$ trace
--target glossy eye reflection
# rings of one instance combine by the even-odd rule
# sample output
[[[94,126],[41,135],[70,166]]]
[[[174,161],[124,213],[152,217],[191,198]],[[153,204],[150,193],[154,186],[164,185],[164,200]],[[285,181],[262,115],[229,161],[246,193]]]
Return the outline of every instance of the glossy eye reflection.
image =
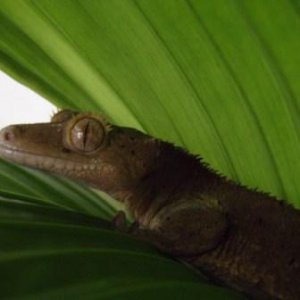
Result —
[[[100,147],[104,140],[105,135],[105,131],[103,125],[97,120],[93,118],[84,118],[77,121],[74,125],[71,130],[71,139],[72,143],[76,150],[89,152],[95,150]]]

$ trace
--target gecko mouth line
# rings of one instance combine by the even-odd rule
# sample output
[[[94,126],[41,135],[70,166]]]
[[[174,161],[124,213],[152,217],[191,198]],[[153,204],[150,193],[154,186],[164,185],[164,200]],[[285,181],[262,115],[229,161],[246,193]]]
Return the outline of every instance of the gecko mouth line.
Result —
[[[0,152],[2,157],[11,159],[15,162],[28,166],[32,166],[34,164],[37,168],[42,170],[44,169],[61,170],[70,171],[77,170],[75,171],[88,170],[93,170],[97,169],[97,164],[85,164],[74,161],[64,158],[62,159],[55,157],[41,155],[37,153],[33,153],[13,148],[0,143]]]

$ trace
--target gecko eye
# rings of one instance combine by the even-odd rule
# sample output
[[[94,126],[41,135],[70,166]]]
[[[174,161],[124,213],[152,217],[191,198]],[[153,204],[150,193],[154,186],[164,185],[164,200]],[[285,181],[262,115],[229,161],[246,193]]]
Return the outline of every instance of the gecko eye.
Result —
[[[84,118],[79,120],[75,123],[71,129],[71,136],[70,136],[72,143],[76,150],[89,152],[95,150],[100,147],[104,140],[105,135],[105,131],[103,126],[101,122],[96,119],[92,118]]]
[[[64,122],[70,119],[76,115],[77,113],[73,111],[69,110],[62,110],[52,116],[51,121],[51,122],[55,123],[59,123]]]

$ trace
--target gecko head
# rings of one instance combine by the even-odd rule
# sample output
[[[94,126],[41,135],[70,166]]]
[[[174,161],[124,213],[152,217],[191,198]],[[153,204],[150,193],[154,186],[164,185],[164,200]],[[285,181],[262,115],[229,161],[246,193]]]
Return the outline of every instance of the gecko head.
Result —
[[[94,187],[99,188],[122,201],[128,192],[144,177],[151,171],[159,154],[159,141],[135,129],[116,126],[108,123],[102,115],[90,113],[80,113],[67,110],[62,110],[53,116],[50,123],[28,124],[13,125],[3,128],[0,132],[0,157],[27,166],[47,171],[68,177],[88,184]]]

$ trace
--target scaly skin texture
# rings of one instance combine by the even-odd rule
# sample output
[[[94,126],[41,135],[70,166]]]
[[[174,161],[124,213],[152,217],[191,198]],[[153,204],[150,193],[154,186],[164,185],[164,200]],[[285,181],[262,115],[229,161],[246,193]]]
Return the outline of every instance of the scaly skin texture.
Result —
[[[130,233],[153,244],[162,251],[186,261],[195,266],[219,282],[238,289],[257,299],[276,299],[293,300],[300,299],[300,213],[292,207],[265,194],[238,185],[215,173],[197,157],[193,156],[182,149],[144,134],[134,129],[120,127],[109,124],[101,116],[88,113],[77,113],[69,111],[61,111],[53,117],[50,123],[26,125],[15,125],[4,128],[0,133],[0,156],[4,158],[24,165],[62,175],[81,181],[106,192],[125,204],[136,220],[136,225],[130,229]],[[122,214],[115,217],[115,224],[122,228]]]

